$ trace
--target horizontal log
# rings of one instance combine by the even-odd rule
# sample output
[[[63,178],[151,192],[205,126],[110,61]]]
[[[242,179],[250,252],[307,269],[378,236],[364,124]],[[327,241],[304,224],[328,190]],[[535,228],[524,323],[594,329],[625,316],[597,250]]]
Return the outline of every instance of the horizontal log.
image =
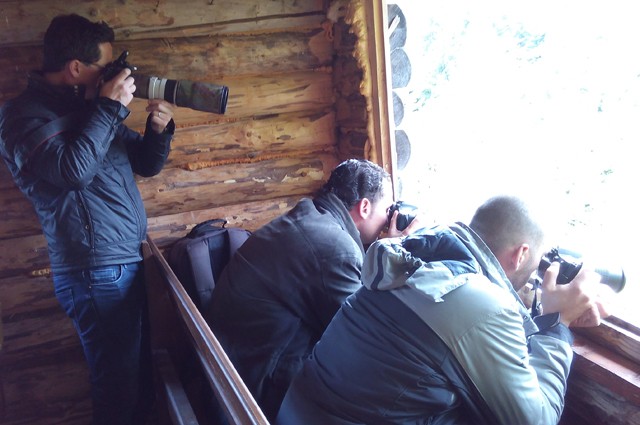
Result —
[[[327,150],[337,144],[334,123],[334,113],[330,110],[324,110],[269,116],[262,118],[253,118],[221,123],[216,125],[187,127],[177,131],[173,141],[170,155],[165,168],[181,168],[188,169],[199,163],[230,162],[254,159],[264,156],[281,156],[298,152],[309,152]]]
[[[71,321],[66,315],[54,295],[51,279],[45,276],[31,277],[20,275],[0,279],[0,300],[4,338],[1,356],[3,366],[10,364],[14,365],[33,362],[37,364],[39,358],[53,356],[57,353],[73,349],[78,345],[78,337]]]
[[[31,276],[20,275],[16,276],[11,276],[0,279],[0,303],[2,316],[7,318],[2,322],[11,321],[15,321],[17,316],[21,318],[32,316],[38,316],[40,311],[46,310],[47,311],[58,309],[62,310],[54,294],[53,283],[50,276]]]
[[[0,240],[10,238],[40,234],[42,232],[41,227],[34,209],[31,203],[15,185],[10,174],[4,164],[0,164],[0,196],[4,205],[0,213]]]
[[[49,265],[47,246],[44,236],[40,233],[32,236],[24,236],[13,239],[4,239],[0,240],[0,279],[13,276],[20,276],[27,277],[31,275],[37,275],[44,271],[48,271]]]
[[[562,420],[561,424],[569,423],[575,425],[640,425],[640,405],[618,396],[607,387],[580,373],[572,372],[569,378],[565,404],[566,416],[574,421],[572,422]]]
[[[327,19],[323,12],[309,12],[293,15],[282,16],[274,15],[259,19],[239,20],[234,20],[213,24],[196,24],[174,28],[150,29],[140,29],[133,32],[116,30],[116,39],[125,43],[130,40],[151,39],[189,37],[219,35],[270,33],[286,31],[297,31],[319,27]]]
[[[78,337],[72,322],[65,314],[60,306],[57,305],[50,309],[42,310],[33,310],[27,314],[10,316],[3,316],[3,325],[4,341],[2,351],[2,365],[24,362],[32,358],[47,357],[59,352],[75,347],[79,344]]]
[[[216,166],[190,171],[175,169],[164,170],[159,176],[139,180],[139,187],[144,199],[148,216],[158,216],[170,213],[179,213],[241,203],[310,193],[319,188],[336,165],[335,155],[320,153],[313,156],[275,159],[241,165],[233,164]]]
[[[86,425],[91,415],[91,402],[89,392],[89,376],[82,351],[79,347],[56,354],[58,355],[34,357],[28,362],[7,365],[4,359],[0,368],[0,380],[3,408],[0,412],[0,422],[4,425],[49,425],[53,424]]]
[[[631,326],[627,323],[615,318],[611,317],[603,321],[600,326],[591,328],[575,328],[575,333],[600,346],[606,347],[632,361],[640,362],[640,335],[638,332],[637,327]]]
[[[241,227],[253,231],[261,227],[277,217],[289,211],[300,199],[302,196],[291,196],[263,201],[252,202],[221,207],[149,218],[148,223],[148,232],[160,249],[164,249],[180,238],[184,236],[197,224],[209,219],[222,218],[227,220],[228,226]]]
[[[582,336],[575,334],[573,349],[575,354],[572,369],[575,373],[583,375],[593,382],[599,383],[607,388],[609,392],[624,398],[634,405],[640,406],[640,367],[637,363],[611,351],[608,347],[591,343]]]
[[[187,8],[182,0],[122,0],[115,2],[108,0],[98,0],[86,2],[70,2],[62,0],[33,0],[26,2],[19,0],[5,0],[0,3],[0,39],[2,44],[32,44],[40,42],[52,18],[59,14],[76,13],[95,21],[103,20],[113,26],[117,39],[159,38],[170,32],[178,34],[186,32],[190,35],[223,33],[231,31],[261,31],[277,29],[291,19],[290,25],[308,25],[307,21],[309,17],[317,19],[317,15],[323,15],[323,0],[270,1],[250,0],[206,0],[190,1]]]
[[[156,40],[145,40],[130,42],[123,46],[116,43],[114,55],[119,53],[118,48],[126,48],[129,52],[128,60],[137,67],[140,74],[153,75],[165,78],[209,81],[214,83],[225,76],[242,75],[266,75],[311,70],[331,65],[333,57],[332,43],[325,37],[323,30],[315,29],[297,32],[285,32],[269,34],[220,36],[166,39],[161,43]]]
[[[162,43],[157,40],[143,40],[124,43],[114,43],[114,57],[126,48],[130,53],[127,60],[138,68],[138,73],[176,80],[188,80],[224,84],[224,76],[252,76],[310,71],[331,66],[333,54],[332,45],[320,29],[304,31],[267,34],[164,39]],[[20,93],[26,85],[26,76],[28,72],[41,67],[41,49],[28,46],[17,46],[13,47],[0,47],[0,68],[7,71],[0,74],[0,102],[13,97]]]
[[[229,96],[226,111],[224,115],[198,111],[183,107],[176,108],[174,121],[178,127],[183,127],[201,125],[210,125],[237,120],[242,118],[268,116],[280,114],[322,110],[332,107],[333,103],[332,79],[330,74],[325,72],[300,72],[287,75],[264,77],[228,78],[218,83],[229,87]],[[147,101],[143,99],[134,99],[129,105],[131,113],[125,122],[129,127],[138,131],[143,131],[147,116],[145,109]]]

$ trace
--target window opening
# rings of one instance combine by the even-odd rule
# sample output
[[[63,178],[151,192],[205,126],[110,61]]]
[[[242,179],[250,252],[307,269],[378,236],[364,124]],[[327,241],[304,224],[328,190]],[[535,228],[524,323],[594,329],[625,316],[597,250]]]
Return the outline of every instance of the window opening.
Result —
[[[559,226],[549,234],[550,242],[583,254],[592,264],[624,268],[628,285],[617,298],[616,316],[640,326],[640,311],[633,304],[639,297],[634,241],[640,240],[637,218],[637,184],[640,180],[636,145],[640,139],[640,56],[635,45],[640,35],[632,10],[621,2],[569,3],[550,2],[529,4],[491,1],[465,4],[427,1],[398,0],[387,3],[397,164],[398,198],[417,205],[433,222],[468,221],[476,207],[487,197],[501,193],[514,193],[537,202]]]

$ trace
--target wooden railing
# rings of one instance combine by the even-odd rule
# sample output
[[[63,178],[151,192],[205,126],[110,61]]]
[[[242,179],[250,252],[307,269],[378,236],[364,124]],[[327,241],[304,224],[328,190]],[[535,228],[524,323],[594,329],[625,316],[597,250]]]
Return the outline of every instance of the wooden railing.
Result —
[[[215,336],[173,272],[156,244],[150,238],[143,244],[154,356],[154,363],[160,396],[166,409],[166,420],[161,424],[200,425],[218,423],[216,414],[221,412],[229,425],[268,425],[266,418],[241,379]],[[596,356],[599,352],[586,348],[596,346],[585,343],[585,337],[580,333],[576,338],[576,359],[569,384],[565,413],[560,423],[568,425],[590,423],[607,423],[624,425],[640,423],[637,408],[639,401],[637,363],[610,353],[605,356]],[[212,399],[202,398],[202,384],[212,393]],[[637,339],[629,348],[637,354]],[[595,356],[605,362],[599,367],[594,360]],[[587,421],[583,415],[584,410],[593,418]],[[217,412],[209,407],[203,404],[216,404]],[[611,346],[617,344],[609,343],[602,346]]]
[[[212,416],[212,406],[201,406],[208,401],[202,399],[203,392],[196,388],[195,393],[197,400],[189,393],[189,385],[204,381],[216,398],[210,400],[212,405],[217,402],[229,425],[269,424],[267,420],[225,353],[222,347],[166,261],[162,253],[150,237],[143,246],[151,328],[151,341],[154,352],[154,363],[160,396],[168,410],[168,415],[172,424],[183,424],[216,423]]]

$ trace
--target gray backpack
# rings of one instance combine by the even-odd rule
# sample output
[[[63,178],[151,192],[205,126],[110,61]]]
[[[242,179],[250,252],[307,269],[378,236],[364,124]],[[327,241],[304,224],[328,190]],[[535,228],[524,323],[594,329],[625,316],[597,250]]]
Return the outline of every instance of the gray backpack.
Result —
[[[223,219],[211,219],[198,224],[184,237],[176,241],[169,251],[168,262],[194,303],[200,311],[206,311],[209,306],[216,280],[232,256],[237,250],[251,235],[250,231],[237,227],[226,227],[227,221]]]

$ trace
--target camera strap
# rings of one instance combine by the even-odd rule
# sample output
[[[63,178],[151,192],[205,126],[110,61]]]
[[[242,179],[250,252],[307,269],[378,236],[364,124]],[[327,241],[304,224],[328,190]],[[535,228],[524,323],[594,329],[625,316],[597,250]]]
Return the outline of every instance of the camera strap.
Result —
[[[534,295],[531,310],[531,317],[534,318],[540,315],[541,313],[540,308],[541,306],[539,301],[538,300],[538,291],[539,285],[537,284],[533,286]]]

